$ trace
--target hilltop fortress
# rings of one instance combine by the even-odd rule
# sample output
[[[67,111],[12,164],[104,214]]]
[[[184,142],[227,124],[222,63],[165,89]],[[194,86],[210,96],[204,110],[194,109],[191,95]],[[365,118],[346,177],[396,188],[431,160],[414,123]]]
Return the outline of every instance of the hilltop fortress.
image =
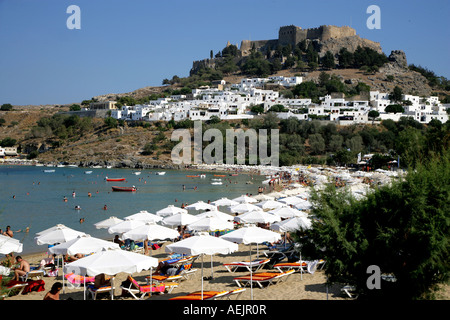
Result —
[[[370,43],[369,46],[378,46],[375,42],[363,39],[356,35],[356,30],[350,27],[346,26],[341,27],[325,25],[315,28],[302,29],[301,27],[292,25],[288,26],[282,26],[279,30],[278,39],[254,41],[244,40],[241,43],[240,50],[243,56],[245,56],[249,54],[252,47],[262,51],[273,50],[279,45],[289,45],[295,46],[302,41],[306,40],[324,43],[334,40],[345,39],[359,43],[364,42]]]
[[[321,58],[328,51],[336,55],[343,46],[350,52],[354,52],[358,46],[364,47],[368,47],[382,54],[380,43],[362,38],[356,34],[356,30],[348,26],[341,27],[329,25],[324,25],[314,28],[303,29],[294,25],[280,27],[277,39],[267,40],[242,40],[239,50],[240,57],[245,57],[249,55],[252,48],[265,53],[276,50],[278,46],[290,45],[294,47],[301,42],[305,40],[308,44],[312,41]],[[191,74],[201,67],[214,67],[217,59],[206,59],[198,61],[194,61]],[[227,46],[231,44],[228,42]]]

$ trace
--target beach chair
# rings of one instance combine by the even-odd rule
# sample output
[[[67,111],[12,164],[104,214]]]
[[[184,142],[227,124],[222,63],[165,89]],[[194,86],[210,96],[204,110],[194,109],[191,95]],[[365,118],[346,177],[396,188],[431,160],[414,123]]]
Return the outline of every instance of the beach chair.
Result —
[[[149,283],[150,279],[151,278],[153,282],[154,281],[159,282],[171,282],[178,281],[187,280],[198,270],[192,268],[193,263],[186,263],[179,267],[179,268],[176,275],[158,275],[146,276],[147,284]],[[196,257],[195,258],[191,261],[195,261]]]
[[[358,298],[358,296],[360,295],[356,294],[356,288],[355,286],[347,285],[343,287],[342,286],[341,291],[346,294],[349,298],[354,299]]]
[[[222,297],[226,296],[229,292],[230,291],[203,291],[203,296],[201,291],[195,291],[197,292],[193,292],[186,295],[174,297],[169,299],[170,300],[215,300]]]
[[[17,294],[20,295],[28,285],[28,283],[16,283],[10,286],[6,286],[7,292],[6,290],[6,294],[8,297],[11,293],[16,291],[17,290],[18,290]]]
[[[246,289],[244,288],[240,288],[229,291],[226,295],[225,295],[220,299],[232,300],[232,296],[233,298],[234,296],[236,301],[245,290],[246,292]]]
[[[19,279],[24,282],[26,282],[33,279],[40,280],[43,276],[44,278],[45,270],[31,270],[28,272],[23,276],[19,276]]]
[[[293,269],[294,270],[302,272],[308,272],[312,274],[313,274],[316,269],[313,266],[314,261],[316,261],[316,266],[317,268],[320,264],[321,268],[322,269],[325,264],[325,260],[321,259],[322,260],[316,260],[312,261],[300,260],[296,262],[291,262],[279,263],[273,266],[276,269],[281,272],[284,271]]]
[[[89,284],[87,288],[88,298],[90,297],[94,300],[96,300],[98,294],[106,293],[110,294],[112,300],[115,288],[111,286],[102,286],[98,288],[95,288],[93,284]]]
[[[69,284],[68,287],[71,288],[76,288],[80,286],[85,284],[88,285],[92,284],[95,282],[95,278],[94,276],[90,277],[80,276],[82,275],[77,275],[73,273],[63,275]]]
[[[121,288],[123,291],[127,292],[131,295],[138,300],[142,300],[147,294],[151,292],[160,293],[164,293],[167,289],[169,293],[176,287],[178,287],[178,283],[173,282],[169,284],[164,283],[149,285],[140,285],[132,276],[128,276],[127,280],[131,283],[128,287],[122,285]]]
[[[256,283],[260,288],[264,288],[264,286],[268,287],[272,284],[280,282],[287,279],[291,274],[295,272],[294,270],[289,270],[285,272],[265,272],[257,273],[240,277],[237,277],[233,279],[239,287],[244,287],[251,283]]]
[[[232,273],[235,272],[240,269],[244,268],[249,271],[251,271],[251,269],[255,269],[252,271],[256,272],[266,264],[270,262],[270,259],[254,259],[256,260],[248,261],[237,262],[227,263],[223,264],[223,265],[227,270],[228,271]]]

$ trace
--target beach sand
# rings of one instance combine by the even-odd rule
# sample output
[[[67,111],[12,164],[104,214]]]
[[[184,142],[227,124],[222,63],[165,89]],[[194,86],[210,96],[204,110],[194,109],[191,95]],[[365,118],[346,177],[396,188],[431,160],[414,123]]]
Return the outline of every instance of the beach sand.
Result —
[[[303,273],[303,280],[300,272],[295,272],[285,281],[263,288],[253,286],[253,300],[351,300],[342,293],[340,284],[327,288],[324,271],[318,270],[313,274]],[[249,259],[249,246],[240,244],[237,252],[227,255],[213,255],[213,280],[203,280],[204,291],[211,290],[217,291],[238,289],[237,284],[233,281],[233,277],[250,274],[246,271],[230,273],[222,264],[238,261],[244,261]],[[197,258],[192,267],[198,270],[186,280],[179,282],[179,287],[175,288],[170,294],[153,294],[150,298],[148,294],[144,299],[158,300],[167,300],[173,297],[187,294],[191,292],[201,290],[201,258]],[[40,292],[31,292],[24,295],[17,295],[9,297],[5,300],[41,300],[55,281],[62,281],[61,272],[58,277],[44,277],[45,285],[45,290]],[[61,290],[60,300],[65,300],[69,298],[76,300],[84,300],[83,287],[75,288],[70,288],[66,286],[64,294]],[[127,273],[120,273],[114,278],[115,290],[114,300],[134,300],[134,297],[121,297],[122,292],[120,285],[127,277]],[[203,277],[211,277],[211,256],[204,255],[203,260]],[[46,253],[22,256],[33,265],[38,265],[40,260],[46,257]],[[152,251],[151,256],[161,260],[169,256],[165,251],[165,245],[172,242],[168,242],[159,249]],[[446,285],[437,295],[438,300],[450,300],[450,286]],[[144,271],[131,275],[141,284],[146,284],[145,276],[149,276],[149,271]],[[247,286],[245,292],[239,296],[239,300],[251,300],[251,286]],[[256,257],[255,246],[252,246],[252,259]],[[111,299],[106,295],[100,299]],[[264,249],[260,249],[260,257],[264,257],[261,253]],[[261,271],[271,271],[266,268]]]
[[[253,300],[299,300],[303,299],[322,300],[340,300],[347,299],[342,293],[339,286],[328,288],[328,295],[323,271],[317,270],[314,274],[304,273],[301,280],[301,274],[297,272],[293,274],[285,281],[261,289],[255,285],[253,289]],[[222,264],[238,261],[244,261],[249,259],[249,246],[239,244],[239,251],[228,255],[213,255],[213,280],[203,280],[204,290],[213,290],[217,291],[238,289],[238,285],[233,281],[234,277],[250,274],[247,270],[230,273]],[[147,295],[146,299],[163,300],[201,290],[201,258],[197,258],[192,267],[198,270],[186,280],[179,282],[179,287],[175,288],[170,294],[153,294],[151,298]],[[42,300],[46,293],[55,281],[62,281],[61,273],[56,277],[44,277],[45,285],[45,290],[40,292],[31,292],[24,295],[17,295],[9,297],[5,300]],[[83,287],[75,288],[70,288],[66,286],[64,294],[61,290],[60,299],[64,300],[70,298],[77,300],[84,300]],[[120,273],[114,278],[115,290],[115,299],[133,300],[133,297],[120,297],[122,291],[119,286],[127,277],[127,273]],[[203,277],[211,277],[211,256],[204,255],[203,260]],[[22,257],[36,267],[40,260],[47,257],[46,253],[25,256]],[[149,271],[144,271],[132,275],[140,284],[146,284],[145,276],[149,276]],[[168,256],[164,249],[165,245],[160,249],[152,251],[152,256],[161,260]],[[239,296],[239,300],[251,300],[251,286],[247,286],[245,292]],[[256,248],[252,245],[252,258],[256,258]],[[260,248],[260,257],[263,257],[262,250]],[[267,269],[260,269],[264,271],[272,271]],[[109,299],[109,295],[102,298]]]

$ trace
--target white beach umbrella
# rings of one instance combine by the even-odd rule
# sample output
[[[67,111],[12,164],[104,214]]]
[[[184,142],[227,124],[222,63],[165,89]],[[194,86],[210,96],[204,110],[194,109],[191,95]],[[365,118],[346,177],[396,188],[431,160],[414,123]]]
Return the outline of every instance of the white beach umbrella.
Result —
[[[71,240],[76,238],[81,235],[85,235],[85,233],[63,226],[58,226],[50,231],[48,230],[34,238],[38,245],[48,244],[63,243]]]
[[[239,202],[230,199],[223,197],[225,198],[222,198],[212,202],[211,204],[213,204],[215,206],[233,206],[239,204]]]
[[[53,231],[57,229],[59,229],[66,228],[71,229],[62,224],[57,224],[54,226],[39,232],[35,234],[36,236],[36,237],[48,232]]]
[[[295,208],[301,210],[308,210],[312,208],[312,203],[306,200],[302,200],[302,201],[295,204],[294,205]]]
[[[259,194],[253,197],[255,199],[259,201],[274,200],[275,198],[276,197],[272,196],[265,194],[261,194],[263,193]]]
[[[206,211],[200,214],[199,214],[195,216],[199,218],[211,217],[215,217],[219,218],[223,220],[229,221],[233,221],[234,219],[234,217],[233,216],[223,212],[217,210],[213,210],[211,211]]]
[[[50,253],[55,254],[67,254],[71,255],[79,253],[82,254],[88,254],[97,252],[103,249],[120,249],[119,244],[109,241],[103,240],[98,238],[92,237],[86,234],[85,235],[81,235],[73,239],[63,243],[59,244],[48,249]]]
[[[96,276],[100,274],[104,274],[114,276],[122,272],[131,274],[140,272],[144,270],[148,270],[158,265],[158,259],[129,251],[118,249],[108,250],[103,248],[103,250],[92,255],[83,258],[68,264],[63,268],[65,273],[73,273],[79,275]],[[113,291],[114,285],[111,285],[111,296],[113,299]]]
[[[198,220],[198,217],[187,213],[179,213],[174,215],[166,217],[160,222],[165,225],[175,226],[186,225],[194,222]]]
[[[282,207],[280,208],[268,211],[270,213],[279,216],[279,217],[285,219],[300,216],[304,216],[307,214],[299,210],[289,207]]]
[[[185,207],[188,210],[211,210],[218,209],[214,205],[206,203],[202,201],[198,201],[198,202],[192,204]]]
[[[299,217],[295,217],[275,223],[270,226],[270,229],[281,232],[289,232],[299,230],[303,230],[310,229],[312,225],[311,221],[308,217],[300,216]]]
[[[257,227],[244,227],[231,232],[221,236],[219,238],[233,242],[237,243],[250,244],[249,256],[251,262],[251,244],[254,243],[258,244],[266,241],[271,242],[275,242],[281,239],[281,234],[268,230]],[[251,299],[253,300],[253,285],[251,281]],[[251,279],[252,281],[252,269],[250,268]]]
[[[145,222],[140,220],[133,220],[129,219],[121,222],[108,228],[108,232],[111,234],[116,233],[123,233],[143,225],[145,224]]]
[[[250,244],[255,243],[257,244],[265,242],[275,242],[281,239],[281,235],[278,233],[258,227],[251,226],[249,227],[240,228],[230,232],[224,235],[219,237],[219,238],[233,242],[237,243]]]
[[[125,219],[132,220],[137,220],[146,222],[155,223],[161,221],[163,218],[160,216],[150,213],[147,211],[141,211],[139,212],[125,217]]]
[[[207,235],[200,236],[193,236],[166,246],[166,252],[172,252],[181,254],[192,255],[201,255],[202,258],[201,263],[202,295],[202,301],[203,299],[203,255],[225,254],[229,254],[234,252],[238,250],[238,245],[236,244],[220,238]]]
[[[185,209],[177,207],[173,205],[168,205],[167,207],[160,210],[156,211],[156,215],[163,217],[168,216],[170,216],[179,213],[185,213],[189,212]]]
[[[94,253],[100,251],[104,249],[120,249],[120,246],[116,243],[96,238],[89,235],[81,235],[76,238],[66,242],[57,245],[48,249],[50,253],[59,255],[63,255],[67,254],[72,255],[79,253],[84,255]],[[63,289],[64,287],[64,258],[63,261],[63,273],[62,277],[63,283]]]
[[[116,217],[113,216],[101,221],[94,224],[94,225],[96,228],[97,229],[107,229],[112,226],[124,221],[125,220],[120,219]]]
[[[242,214],[234,218],[235,221],[243,223],[272,223],[276,222],[281,221],[281,217],[262,211],[251,211]]]
[[[8,236],[0,235],[0,254],[10,254],[8,253],[14,252],[19,253],[23,251],[23,245],[19,240],[12,238]]]
[[[158,240],[173,239],[178,238],[180,234],[176,230],[155,224],[149,223],[145,224],[122,234],[122,239],[131,239],[136,241],[141,240]]]
[[[250,197],[246,195],[242,195],[242,196],[232,199],[234,201],[241,203],[255,203],[259,201],[257,200],[252,197]]]
[[[304,200],[298,197],[294,196],[288,196],[290,197],[281,198],[283,199],[278,199],[278,201],[287,205],[294,205],[303,201],[305,201]]]
[[[253,204],[249,203],[241,203],[237,205],[230,207],[230,211],[233,213],[241,213],[253,211],[262,210],[261,208]]]
[[[187,225],[187,229],[189,230],[202,231],[210,231],[221,230],[234,229],[234,224],[225,220],[215,217],[204,217],[192,223]]]
[[[275,209],[280,208],[285,206],[286,205],[277,201],[271,200],[266,200],[259,203],[256,203],[255,205],[263,209]]]

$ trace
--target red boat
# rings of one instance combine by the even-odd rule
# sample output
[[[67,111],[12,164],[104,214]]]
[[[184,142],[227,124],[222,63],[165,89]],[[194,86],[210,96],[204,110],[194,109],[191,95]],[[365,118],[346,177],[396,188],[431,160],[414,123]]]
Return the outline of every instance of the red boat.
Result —
[[[110,178],[106,177],[106,179],[105,177],[106,181],[113,182],[125,181],[127,179],[123,178]]]
[[[112,186],[112,191],[121,191],[130,192],[134,192],[138,189],[134,186],[130,187],[126,187]]]

